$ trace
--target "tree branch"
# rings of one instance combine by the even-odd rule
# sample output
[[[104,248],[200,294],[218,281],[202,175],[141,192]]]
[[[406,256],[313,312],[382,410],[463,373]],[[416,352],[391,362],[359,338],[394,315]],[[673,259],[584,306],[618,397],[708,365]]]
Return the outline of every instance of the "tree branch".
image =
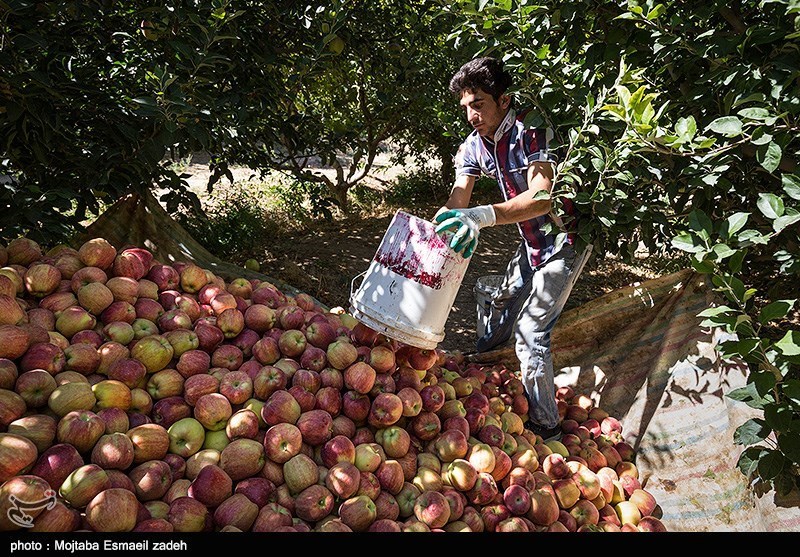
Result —
[[[746,27],[736,11],[728,6],[722,6],[719,10],[720,14],[734,30],[738,36],[745,33]]]

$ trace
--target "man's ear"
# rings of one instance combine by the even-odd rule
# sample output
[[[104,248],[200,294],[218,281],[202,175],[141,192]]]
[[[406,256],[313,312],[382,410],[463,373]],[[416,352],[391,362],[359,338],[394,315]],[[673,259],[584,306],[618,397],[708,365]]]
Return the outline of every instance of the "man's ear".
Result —
[[[506,94],[502,94],[499,98],[499,104],[500,108],[504,110],[510,106],[511,98],[510,96]]]

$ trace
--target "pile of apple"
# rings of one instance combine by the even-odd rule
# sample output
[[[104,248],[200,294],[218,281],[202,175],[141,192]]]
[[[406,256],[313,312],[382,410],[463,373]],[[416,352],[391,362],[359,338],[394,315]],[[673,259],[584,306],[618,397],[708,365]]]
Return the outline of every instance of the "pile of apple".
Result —
[[[47,250],[24,236],[0,247],[0,530],[137,532],[248,531],[456,531],[665,531],[655,499],[640,483],[632,447],[623,440],[621,424],[586,397],[563,387],[555,393],[562,421],[562,440],[547,442],[523,426],[529,407],[518,373],[501,366],[467,363],[460,354],[412,347],[375,332],[339,308],[328,312],[306,294],[288,295],[269,282],[239,278],[228,282],[192,262],[159,263],[146,248],[116,248],[102,238],[93,238],[76,249],[61,244]]]

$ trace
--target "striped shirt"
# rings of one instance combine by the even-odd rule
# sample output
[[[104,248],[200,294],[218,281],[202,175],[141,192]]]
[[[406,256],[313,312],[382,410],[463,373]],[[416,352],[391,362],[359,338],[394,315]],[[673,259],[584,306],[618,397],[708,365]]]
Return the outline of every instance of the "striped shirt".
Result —
[[[548,128],[537,128],[531,125],[532,114],[530,110],[516,112],[512,107],[508,112],[495,133],[494,140],[482,137],[475,129],[462,143],[455,157],[456,176],[464,175],[478,177],[483,174],[495,178],[505,200],[511,199],[528,189],[527,167],[534,162],[557,163],[555,155],[549,151],[549,143],[552,137],[552,130]],[[516,223],[526,246],[531,265],[536,266],[546,261],[560,246],[556,246],[556,233],[546,234],[541,228],[551,219],[549,214]],[[563,199],[563,209],[567,215],[575,216],[575,208],[570,199]],[[566,243],[574,244],[576,239],[573,231],[566,236]],[[571,228],[575,221],[571,220]]]

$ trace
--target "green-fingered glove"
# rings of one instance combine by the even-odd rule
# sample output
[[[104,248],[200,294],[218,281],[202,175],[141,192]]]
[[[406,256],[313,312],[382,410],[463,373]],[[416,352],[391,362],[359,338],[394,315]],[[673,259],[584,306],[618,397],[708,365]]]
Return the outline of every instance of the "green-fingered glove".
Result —
[[[450,241],[449,247],[457,252],[461,252],[464,258],[469,258],[474,252],[478,242],[479,234],[482,228],[495,225],[496,221],[496,215],[492,205],[484,205],[471,208],[452,209],[438,212],[433,220],[439,225],[435,228],[436,234],[451,230],[454,234]]]

